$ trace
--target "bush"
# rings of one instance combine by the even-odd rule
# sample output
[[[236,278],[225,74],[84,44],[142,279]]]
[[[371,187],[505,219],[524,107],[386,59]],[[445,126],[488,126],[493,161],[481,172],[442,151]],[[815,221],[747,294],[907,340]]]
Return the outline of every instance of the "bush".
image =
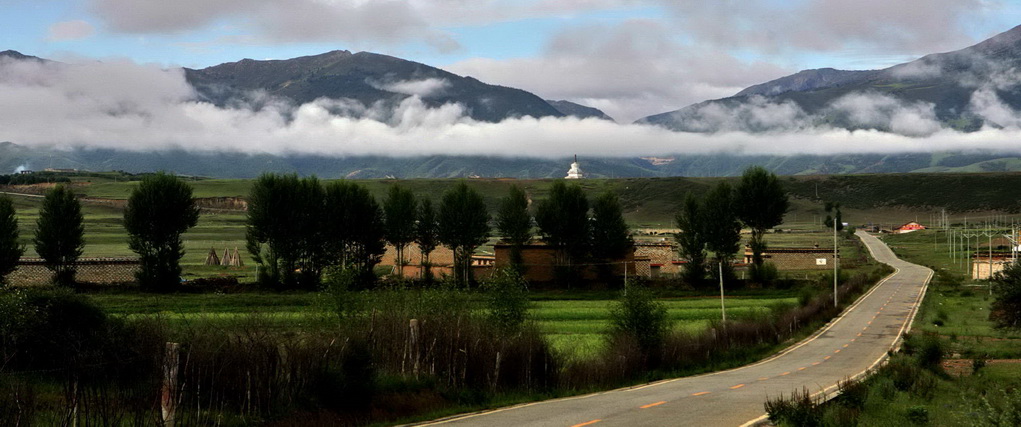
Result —
[[[664,341],[669,329],[665,307],[655,300],[651,291],[636,281],[629,281],[619,300],[610,310],[611,340],[622,337],[634,342],[646,359],[648,367],[653,368],[658,365],[663,348]]]
[[[519,273],[512,268],[505,268],[495,271],[493,276],[483,285],[490,319],[503,333],[511,333],[519,330],[526,318],[529,304],[527,283]]]
[[[358,277],[359,272],[353,269],[336,266],[332,266],[327,268],[324,274],[324,281],[325,292],[329,297],[333,306],[333,310],[341,321],[346,319],[356,312],[357,306],[357,297],[353,289],[357,287]]]
[[[766,400],[765,407],[769,420],[773,425],[784,426],[811,427],[822,425],[821,411],[816,409],[821,402],[817,399],[813,399],[806,387],[801,392],[793,391],[787,400],[782,396],[774,399],[770,398]]]
[[[972,360],[972,375],[978,374],[980,370],[986,367],[987,363],[986,359],[979,357],[977,357]]]
[[[908,408],[906,416],[909,421],[916,425],[927,425],[929,422],[929,413],[926,407],[922,406],[913,406]]]
[[[913,356],[918,367],[937,373],[943,373],[942,362],[945,351],[944,346],[939,337],[933,334],[925,334],[921,336],[913,335],[906,335],[904,343],[904,353]]]
[[[847,408],[859,410],[864,409],[869,393],[869,386],[863,381],[846,380],[838,383],[838,387],[840,392],[839,396],[834,401]]]

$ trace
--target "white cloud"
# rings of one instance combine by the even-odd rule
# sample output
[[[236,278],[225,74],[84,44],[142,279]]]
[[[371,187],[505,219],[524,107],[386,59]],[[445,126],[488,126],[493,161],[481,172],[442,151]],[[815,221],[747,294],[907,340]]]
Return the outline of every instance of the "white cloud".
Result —
[[[503,60],[479,58],[459,62],[445,67],[458,74],[469,75],[490,83],[522,88],[548,99],[566,99],[599,108],[620,122],[630,122],[645,116],[677,109],[693,103],[732,95],[748,85],[787,74],[791,71],[760,62],[744,62],[726,53],[675,42],[668,28],[654,20],[628,20],[620,25],[597,25],[568,28],[551,39],[540,57]]]
[[[0,139],[32,146],[107,148],[137,151],[182,149],[199,152],[219,151],[282,154],[314,154],[332,156],[369,155],[408,156],[437,154],[460,155],[559,157],[577,153],[593,156],[628,157],[677,154],[802,154],[877,153],[988,150],[1021,153],[1021,134],[1016,112],[1005,110],[997,112],[1016,117],[1001,128],[965,134],[942,128],[919,138],[872,130],[852,131],[813,126],[794,106],[762,104],[737,111],[763,126],[801,122],[800,127],[756,135],[739,129],[709,134],[679,133],[652,126],[622,125],[598,119],[551,118],[516,118],[496,123],[478,122],[467,117],[462,106],[450,104],[430,109],[418,96],[411,96],[386,115],[372,111],[379,106],[362,106],[352,101],[322,99],[296,107],[282,102],[263,102],[259,111],[237,106],[226,109],[198,101],[179,70],[167,70],[118,61],[77,65],[46,64],[2,60],[0,68]],[[885,106],[882,100],[848,101],[856,107]],[[915,115],[926,116],[909,108],[904,118],[890,121],[911,123]],[[344,109],[360,112],[354,117],[337,114]],[[890,124],[910,130],[912,125]]]
[[[90,37],[94,34],[94,29],[92,25],[85,21],[79,20],[74,20],[70,21],[57,22],[49,27],[48,32],[47,41],[53,41],[57,42],[84,39]]]
[[[441,78],[428,78],[420,80],[405,80],[387,83],[382,83],[370,82],[370,84],[379,89],[401,94],[417,96],[424,98],[443,95],[446,89],[450,86],[450,82]]]
[[[314,42],[334,42],[340,40],[355,44],[362,43],[395,44],[412,40],[424,41],[440,51],[450,51],[458,48],[458,43],[445,32],[433,26],[411,3],[400,0],[330,0],[184,0],[170,1],[90,0],[90,9],[114,31],[141,34],[168,34],[201,30],[219,21],[227,20],[256,38],[269,43]]]
[[[876,93],[851,93],[835,100],[830,106],[831,114],[846,116],[850,124],[859,127],[892,131],[894,133],[911,136],[928,136],[940,131],[942,127],[936,116],[934,104],[920,102],[912,104],[907,104],[889,95]]]

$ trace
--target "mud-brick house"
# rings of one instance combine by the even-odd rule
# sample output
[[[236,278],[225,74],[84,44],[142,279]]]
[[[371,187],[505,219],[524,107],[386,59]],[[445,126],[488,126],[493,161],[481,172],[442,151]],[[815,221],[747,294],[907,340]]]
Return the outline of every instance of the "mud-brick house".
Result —
[[[665,239],[658,241],[641,241],[635,242],[634,255],[638,268],[637,274],[646,277],[653,278],[657,278],[665,276],[677,275],[680,271],[684,262],[677,258],[677,246],[670,241]],[[648,260],[648,268],[646,269],[642,262],[647,258]]]
[[[770,262],[774,264],[778,270],[820,270],[832,269],[834,254],[832,248],[821,248],[817,246],[808,248],[768,248],[762,255],[766,262]],[[753,254],[749,246],[745,246],[744,258],[744,262],[748,264],[752,263]]]
[[[525,279],[531,282],[553,282],[555,278],[556,260],[556,249],[541,242],[533,242],[522,246],[522,262],[525,267]],[[625,275],[641,275],[640,268],[648,269],[649,257],[636,257],[634,253],[630,253],[623,258],[616,260],[612,260],[604,265],[612,276],[621,277]],[[494,247],[495,260],[494,265],[497,269],[511,266],[511,245],[503,243],[496,243]],[[595,280],[599,278],[600,266],[584,261],[576,266],[581,275],[582,280]]]
[[[453,275],[453,268],[454,260],[453,251],[444,246],[438,246],[430,254],[429,258],[430,270],[434,278]],[[405,247],[403,255],[404,259],[403,277],[415,279],[422,278],[425,271],[422,262],[422,254],[419,246],[413,243]],[[490,276],[495,263],[495,256],[486,254],[477,254],[472,256],[471,265],[474,277],[479,280]],[[396,248],[391,245],[387,244],[386,251],[382,257],[379,265],[393,268],[392,274],[397,274],[397,257]]]

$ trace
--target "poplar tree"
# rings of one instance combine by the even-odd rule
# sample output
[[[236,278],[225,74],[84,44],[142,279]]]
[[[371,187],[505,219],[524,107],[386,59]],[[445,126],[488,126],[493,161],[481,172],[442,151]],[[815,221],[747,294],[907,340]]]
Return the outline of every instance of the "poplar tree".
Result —
[[[246,235],[247,247],[254,261],[260,265],[260,281],[268,285],[286,288],[299,288],[314,289],[318,285],[322,270],[329,262],[324,253],[324,237],[321,231],[325,194],[319,181],[316,177],[300,178],[295,174],[283,175],[268,173],[260,176],[253,185],[248,200],[248,208],[246,220]]]
[[[449,248],[454,252],[454,277],[457,282],[466,285],[472,280],[470,267],[471,257],[477,247],[485,243],[488,239],[490,228],[488,222],[490,217],[482,196],[462,181],[456,186],[444,194],[440,208],[438,232],[439,241]]]
[[[8,196],[0,196],[0,287],[6,286],[7,282],[6,277],[16,269],[20,258],[24,252],[24,248],[18,241],[19,236],[18,223],[15,210],[12,202]]]
[[[84,236],[83,216],[81,210],[81,204],[72,191],[63,185],[58,185],[47,192],[40,210],[35,235],[33,241],[36,252],[44,261],[47,268],[53,272],[53,282],[58,285],[69,286],[75,282],[76,263],[82,254],[85,243]]]
[[[358,184],[345,181],[335,181],[328,184],[325,189],[325,200],[323,229],[326,253],[332,263],[338,264],[343,268],[353,269],[357,274],[356,287],[363,289],[370,287],[375,283],[374,267],[379,263],[385,251],[385,227],[383,211],[378,203],[364,187]]]
[[[124,215],[124,224],[129,236],[129,247],[140,256],[140,268],[136,276],[142,288],[155,291],[170,291],[179,286],[181,269],[179,262],[184,253],[183,243],[180,236],[196,224],[199,216],[199,209],[194,203],[191,186],[173,175],[159,172],[144,177],[139,185],[133,189],[128,199]]]
[[[719,279],[721,272],[726,281],[733,277],[733,267],[731,262],[734,255],[740,248],[740,236],[741,224],[737,217],[735,195],[733,187],[725,182],[721,182],[704,196],[702,204],[702,228],[707,250],[714,253],[717,268],[711,268],[712,275]]]
[[[705,228],[703,224],[705,216],[702,212],[702,205],[692,193],[688,192],[685,197],[681,209],[675,217],[675,222],[680,232],[674,236],[681,256],[688,260],[684,268],[683,277],[685,282],[693,286],[698,286],[703,283],[706,269],[706,240],[704,234]]]
[[[588,216],[589,205],[586,197],[578,185],[567,185],[562,181],[556,181],[550,188],[549,196],[537,204],[535,220],[543,240],[555,250],[559,279],[566,280],[568,285],[576,280],[575,262],[581,259],[587,254],[591,237]]]
[[[501,202],[497,216],[497,228],[502,239],[510,245],[510,265],[518,274],[523,273],[524,269],[522,257],[522,247],[532,239],[532,218],[528,211],[528,201],[526,193],[516,185],[512,185],[508,194]]]
[[[789,207],[789,201],[785,190],[776,175],[761,167],[753,166],[744,171],[740,183],[736,189],[738,205],[738,217],[753,232],[749,243],[753,254],[751,270],[753,280],[760,281],[764,279],[761,274],[763,262],[762,253],[766,248],[766,243],[764,237],[766,231],[782,223],[784,215]]]
[[[398,185],[394,185],[389,189],[388,197],[384,200],[383,207],[385,219],[385,240],[395,248],[398,276],[403,278],[403,267],[405,263],[404,253],[406,246],[415,240],[417,204],[414,194],[409,190]]]
[[[431,281],[432,277],[430,255],[438,245],[438,230],[437,215],[430,199],[423,199],[419,205],[417,214],[415,242],[419,247],[421,258],[422,274],[422,278],[427,281]]]
[[[623,210],[616,194],[607,191],[593,201],[591,227],[591,253],[596,260],[601,261],[599,270],[604,280],[609,279],[609,274],[612,270],[611,266],[605,263],[621,259],[634,250],[634,242],[629,228],[623,216]]]

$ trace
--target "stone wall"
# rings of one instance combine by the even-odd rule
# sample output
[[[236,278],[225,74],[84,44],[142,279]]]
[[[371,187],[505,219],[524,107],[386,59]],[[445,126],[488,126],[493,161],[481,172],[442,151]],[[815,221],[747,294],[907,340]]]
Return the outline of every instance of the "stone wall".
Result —
[[[767,250],[763,254],[765,261],[773,263],[780,271],[791,270],[833,270],[833,253],[832,249],[817,248],[794,248],[780,249]],[[750,264],[752,261],[752,253],[746,250],[744,262]]]
[[[136,280],[134,275],[138,268],[139,264],[137,259],[83,258],[77,264],[76,280],[83,283],[106,284],[132,283]],[[7,277],[10,284],[18,286],[35,286],[51,284],[52,272],[45,265],[41,259],[33,258],[23,258],[19,263],[18,268]]]

